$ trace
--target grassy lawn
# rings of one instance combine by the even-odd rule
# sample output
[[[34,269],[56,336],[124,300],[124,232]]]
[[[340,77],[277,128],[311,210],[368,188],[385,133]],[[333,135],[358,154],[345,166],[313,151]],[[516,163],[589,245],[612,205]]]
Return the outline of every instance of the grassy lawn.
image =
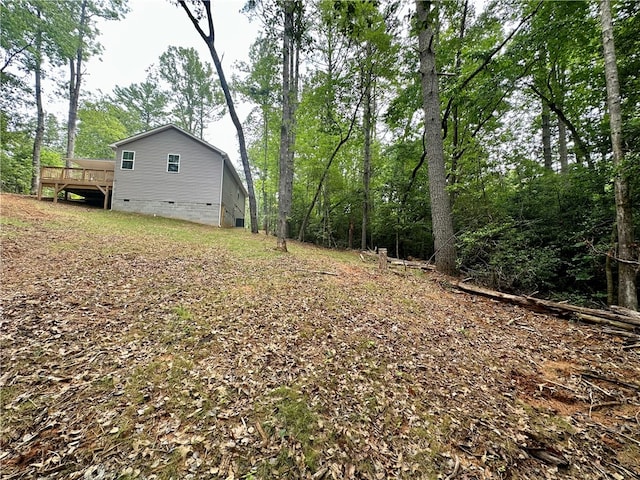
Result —
[[[0,474],[2,478],[220,479],[396,479],[510,478],[627,479],[640,474],[640,391],[624,385],[579,375],[587,371],[629,384],[640,383],[640,350],[623,348],[624,337],[604,334],[601,328],[576,324],[456,291],[442,275],[399,271],[379,272],[375,263],[363,262],[357,252],[336,252],[291,242],[289,254],[275,251],[275,238],[172,220],[38,201],[28,197],[1,195],[2,268],[0,338]]]

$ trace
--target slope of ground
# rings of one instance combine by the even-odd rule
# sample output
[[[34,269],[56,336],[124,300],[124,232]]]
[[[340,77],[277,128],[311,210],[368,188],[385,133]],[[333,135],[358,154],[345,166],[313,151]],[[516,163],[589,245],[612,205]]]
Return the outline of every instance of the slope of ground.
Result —
[[[293,243],[287,255],[274,250],[275,240],[246,232],[44,202],[25,197],[2,195],[2,318],[0,322],[1,374],[0,470],[2,478],[77,479],[301,478],[308,479],[547,479],[627,479],[640,477],[640,356],[637,349],[623,349],[623,339],[602,333],[600,328],[573,323],[458,292],[437,274],[380,273],[374,264],[363,263],[357,254],[331,252]]]

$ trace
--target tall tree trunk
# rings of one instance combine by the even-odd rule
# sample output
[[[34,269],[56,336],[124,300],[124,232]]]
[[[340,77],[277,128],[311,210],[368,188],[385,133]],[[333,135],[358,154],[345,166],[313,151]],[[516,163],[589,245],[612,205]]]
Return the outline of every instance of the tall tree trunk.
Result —
[[[37,121],[33,148],[32,171],[30,194],[35,195],[38,191],[40,180],[41,151],[44,135],[45,125],[44,127],[45,115],[42,102],[41,80],[42,78],[42,57],[41,53],[42,39],[42,35],[39,31],[36,38],[35,47],[36,47],[34,72],[35,76],[35,89],[37,113]]]
[[[605,64],[605,72],[610,121],[611,138],[615,173],[614,185],[616,208],[616,219],[618,239],[618,301],[621,306],[634,310],[638,309],[637,291],[636,287],[637,263],[638,259],[634,257],[633,221],[627,168],[624,163],[621,102],[611,14],[610,0],[600,0],[600,14]]]
[[[348,248],[349,250],[353,249],[354,229],[355,229],[353,220],[350,216],[349,220],[348,239]]]
[[[605,273],[607,293],[607,305],[615,305],[616,301],[615,282],[613,268],[613,262],[612,258],[615,258],[616,254],[616,247],[617,227],[614,223],[611,233],[611,240],[610,242],[611,246],[605,260]]]
[[[446,179],[438,82],[435,60],[433,21],[430,15],[431,2],[420,0],[416,0],[416,12],[418,32],[422,98],[425,122],[426,153],[428,161],[428,169],[433,231],[435,243],[435,253],[436,267],[439,272],[453,276],[456,272],[456,251],[454,239],[453,223],[449,197],[446,190]]]
[[[288,106],[289,112],[288,119],[289,123],[288,134],[285,183],[285,187],[287,210],[286,220],[284,224],[286,233],[286,238],[290,237],[290,215],[292,207],[293,197],[293,189],[294,167],[296,136],[296,116],[298,104],[299,80],[299,58],[301,47],[301,26],[303,5],[301,1],[295,0],[288,0],[285,9],[292,9],[292,23],[289,61],[290,89]],[[286,244],[283,250],[286,250]]]
[[[566,174],[568,171],[568,159],[567,136],[567,130],[566,125],[562,119],[558,119],[558,148],[559,158],[561,173]]]
[[[235,108],[228,84],[225,77],[221,62],[214,44],[212,35],[212,39],[209,48],[219,79],[226,101],[227,106],[233,123],[236,129],[239,145],[241,159],[249,196],[249,202],[251,229],[251,233],[258,234],[257,206],[254,188],[243,129]]]
[[[544,167],[549,170],[552,170],[551,132],[550,119],[550,109],[548,105],[545,101],[542,101],[541,125],[542,129],[543,156],[544,162]]]
[[[266,236],[269,234],[269,212],[266,188],[266,181],[268,177],[268,111],[265,106],[263,109],[263,126],[264,130],[263,135],[264,139],[264,143],[263,147],[264,151],[264,165],[262,183],[263,211],[263,228]]]
[[[279,159],[279,174],[277,236],[277,249],[287,252],[288,222],[292,204],[293,148],[292,144],[294,88],[293,82],[294,42],[294,17],[295,1],[284,2],[283,12],[284,16],[283,51],[282,102],[282,114]]]
[[[464,149],[461,144],[460,133],[460,124],[461,120],[458,111],[458,101],[454,101],[451,111],[451,115],[453,123],[453,136],[452,140],[453,146],[453,151],[451,159],[450,185],[456,185],[458,181],[458,160],[462,157]],[[462,54],[463,43],[465,38],[467,16],[468,14],[468,0],[465,0],[463,10],[460,26],[460,32],[458,38],[458,45],[456,52],[454,70],[456,75],[461,76]],[[451,195],[451,201],[455,200],[455,193]]]
[[[69,106],[67,128],[66,166],[71,167],[71,159],[74,158],[76,134],[77,130],[77,115],[83,74],[82,69],[84,50],[84,34],[88,23],[87,8],[87,0],[82,0],[80,20],[78,27],[77,47],[74,58],[69,59],[70,74],[69,91]]]
[[[255,193],[242,125],[236,112],[235,107],[219,56],[215,47],[215,31],[214,27],[210,1],[202,1],[206,12],[209,32],[208,36],[201,28],[197,19],[183,0],[180,0],[179,3],[187,14],[196,29],[208,47],[223,91],[229,112],[237,133],[242,164],[249,197],[250,216],[251,228],[252,233],[258,233],[257,207]]]
[[[363,201],[362,214],[361,237],[361,250],[367,250],[367,233],[370,209],[370,190],[371,168],[371,141],[372,119],[372,101],[371,90],[372,74],[371,69],[366,69],[364,81],[365,85],[363,124],[364,143],[363,160]]]
[[[556,115],[558,128],[558,157],[560,165],[560,172],[565,175],[568,171],[567,126],[563,119],[562,119]],[[552,77],[556,90],[556,96],[559,110],[564,111],[564,103],[566,84],[566,76],[562,67],[556,63],[552,71]]]

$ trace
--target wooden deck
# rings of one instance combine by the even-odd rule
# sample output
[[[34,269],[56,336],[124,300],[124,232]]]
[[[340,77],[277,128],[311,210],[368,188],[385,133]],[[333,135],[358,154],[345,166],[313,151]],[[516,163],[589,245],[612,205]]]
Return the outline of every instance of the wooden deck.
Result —
[[[40,178],[38,193],[38,199],[42,199],[42,193],[43,187],[49,187],[54,189],[53,200],[56,204],[59,193],[64,190],[70,193],[74,193],[88,198],[95,197],[101,193],[104,197],[104,201],[103,208],[107,210],[109,197],[113,187],[114,170],[103,169],[72,168],[60,167],[41,167]]]

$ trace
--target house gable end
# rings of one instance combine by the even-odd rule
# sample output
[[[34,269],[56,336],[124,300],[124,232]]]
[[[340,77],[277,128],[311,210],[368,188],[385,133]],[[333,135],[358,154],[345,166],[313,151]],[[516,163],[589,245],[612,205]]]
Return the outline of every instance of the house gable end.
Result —
[[[224,219],[224,198],[229,199],[232,191],[236,201],[228,206],[234,210],[233,218],[244,218],[244,200],[247,196],[246,191],[227,155],[221,150],[173,125],[166,125],[117,142],[113,146],[117,159],[121,158],[124,151],[135,151],[135,168],[124,170],[116,167],[112,209],[138,212],[178,218],[215,225],[228,224]],[[238,192],[242,192],[242,206],[240,204]]]

